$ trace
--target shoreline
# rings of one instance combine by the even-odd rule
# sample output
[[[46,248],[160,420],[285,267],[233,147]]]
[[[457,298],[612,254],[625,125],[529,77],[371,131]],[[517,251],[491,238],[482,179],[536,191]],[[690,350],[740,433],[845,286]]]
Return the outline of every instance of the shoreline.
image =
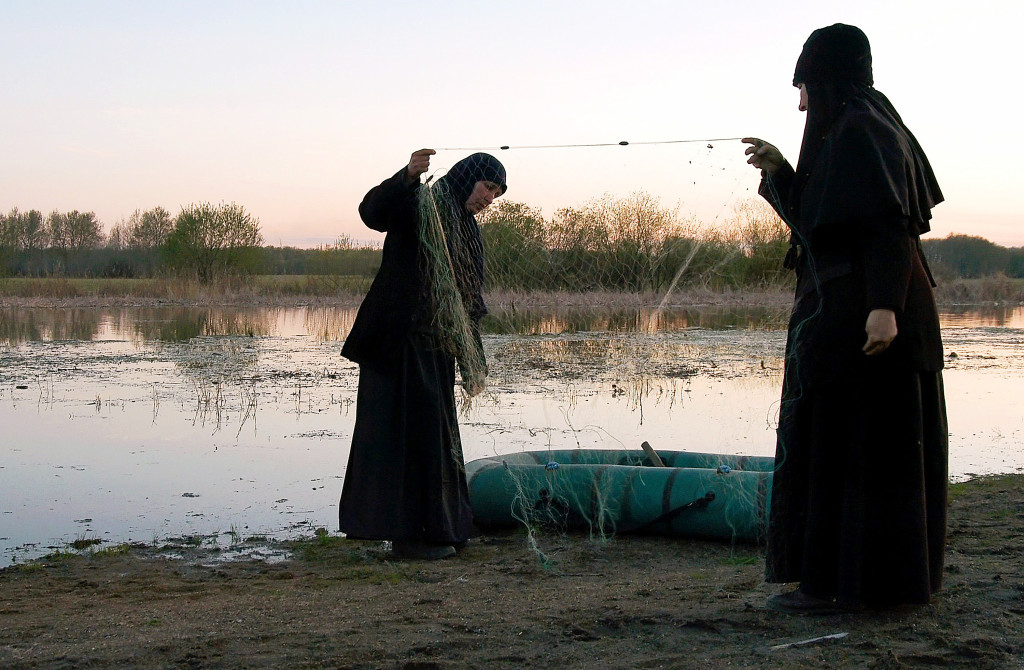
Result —
[[[819,667],[907,668],[943,666],[974,669],[1021,667],[1024,639],[1024,474],[979,478],[951,486],[945,585],[928,606],[801,618],[767,610],[766,596],[789,589],[763,581],[763,558],[759,546],[622,534],[603,541],[582,535],[539,532],[533,537],[549,560],[541,561],[525,533],[513,530],[478,535],[456,558],[435,562],[394,561],[378,543],[351,541],[325,532],[285,544],[292,554],[284,560],[214,560],[217,553],[194,547],[119,546],[41,559],[0,570],[0,666],[15,668],[46,666],[256,667],[441,668],[511,668],[559,666],[564,668]]]

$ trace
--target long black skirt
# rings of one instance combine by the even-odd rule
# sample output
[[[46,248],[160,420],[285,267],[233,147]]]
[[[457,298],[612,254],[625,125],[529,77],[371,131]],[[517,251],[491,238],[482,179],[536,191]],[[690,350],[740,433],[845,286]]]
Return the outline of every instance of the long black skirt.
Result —
[[[837,381],[809,389],[783,388],[768,534],[766,576],[769,582],[799,582],[802,591],[820,598],[835,598],[848,605],[883,606],[926,603],[942,585],[948,479],[948,434],[941,373],[921,373],[869,364]]]
[[[387,375],[361,365],[353,439],[340,502],[340,528],[348,537],[362,539],[421,541],[436,544],[460,543],[468,539],[472,530],[472,519],[454,396],[455,371],[452,359],[436,346],[429,334],[413,333],[404,345],[397,374]]]

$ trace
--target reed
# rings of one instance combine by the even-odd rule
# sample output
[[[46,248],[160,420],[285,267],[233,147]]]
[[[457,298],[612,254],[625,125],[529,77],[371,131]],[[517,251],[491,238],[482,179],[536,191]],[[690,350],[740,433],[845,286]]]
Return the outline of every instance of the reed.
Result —
[[[936,301],[941,305],[984,305],[997,304],[1024,305],[1024,279],[998,275],[997,276],[978,278],[960,278],[940,281],[935,291]]]
[[[259,275],[210,284],[183,278],[0,278],[0,305],[73,303],[96,304],[152,303],[189,304],[275,304],[315,303],[357,306],[372,281],[361,276],[306,275]],[[548,306],[639,307],[663,304],[667,306],[717,305],[783,305],[792,301],[792,275],[786,272],[773,282],[754,281],[746,285],[737,282],[706,280],[685,282],[670,291],[652,289],[634,290],[622,288],[588,287],[574,289],[489,286],[485,296],[488,304],[510,308]],[[1024,279],[995,276],[982,278],[940,280],[934,294],[940,306],[969,305],[1024,305]]]
[[[0,300],[15,302],[19,300],[117,302],[144,301],[197,304],[243,304],[247,302],[262,303],[275,301],[328,299],[332,301],[357,303],[368,289],[371,279],[360,276],[310,275],[259,275],[246,277],[227,277],[216,283],[204,283],[195,279],[179,277],[137,278],[0,278]]]

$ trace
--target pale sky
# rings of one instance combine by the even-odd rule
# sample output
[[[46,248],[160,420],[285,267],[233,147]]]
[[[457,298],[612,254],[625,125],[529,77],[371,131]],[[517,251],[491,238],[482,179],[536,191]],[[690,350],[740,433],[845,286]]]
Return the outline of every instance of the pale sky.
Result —
[[[1016,146],[1022,113],[1022,3],[1014,1],[790,0],[786,2],[707,0],[697,2],[524,0],[498,3],[416,0],[187,2],[0,0],[0,210],[94,211],[107,229],[136,210],[162,206],[175,215],[182,205],[202,201],[239,203],[260,220],[266,244],[309,246],[347,235],[364,241],[381,239],[362,225],[355,210],[365,191],[403,166],[413,150],[423,147],[491,147],[508,169],[509,199],[540,208],[544,215],[610,194],[621,198],[643,188],[665,205],[713,224],[756,191],[758,172],[746,165],[741,142],[704,140],[755,135],[774,143],[795,163],[804,121],[791,75],[802,45],[812,30],[838,21],[859,26],[871,39],[876,87],[891,99],[928,154],[947,200],[934,211],[932,238],[958,233],[982,236],[1005,246],[1024,246],[1024,219],[1018,193],[1024,176]],[[501,146],[621,142],[701,140],[693,143],[594,148],[496,150]],[[439,175],[469,151],[440,151],[431,164]]]

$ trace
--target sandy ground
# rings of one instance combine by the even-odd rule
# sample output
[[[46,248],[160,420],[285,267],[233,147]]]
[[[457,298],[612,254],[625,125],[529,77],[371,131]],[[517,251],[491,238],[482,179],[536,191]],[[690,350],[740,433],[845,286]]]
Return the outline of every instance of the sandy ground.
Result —
[[[222,552],[203,546],[200,538],[164,546],[94,547],[0,570],[0,667],[371,668],[761,668],[1024,668],[1024,475],[980,479],[952,487],[945,590],[928,606],[889,611],[807,617],[781,614],[765,609],[766,596],[784,589],[763,582],[763,557],[758,546],[628,535],[600,540],[581,535],[540,534],[537,541],[545,562],[520,530],[482,534],[455,558],[429,563],[393,560],[381,544],[350,541],[326,534],[289,544],[286,560],[223,560]]]

